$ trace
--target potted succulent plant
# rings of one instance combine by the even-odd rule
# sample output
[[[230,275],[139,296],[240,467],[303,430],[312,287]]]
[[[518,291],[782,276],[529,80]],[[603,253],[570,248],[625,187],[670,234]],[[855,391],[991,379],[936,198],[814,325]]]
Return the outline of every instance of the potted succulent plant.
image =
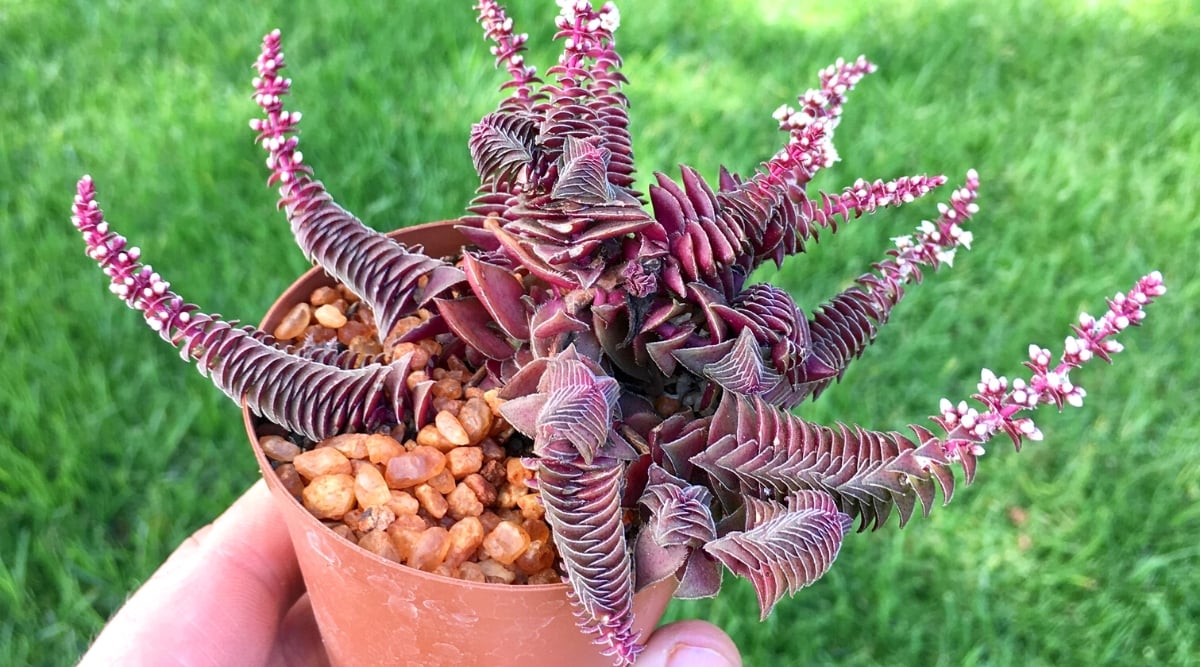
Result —
[[[343,558],[316,543],[327,538],[397,576],[402,563],[425,579],[494,596],[523,587],[549,594],[551,615],[565,617],[568,598],[579,626],[605,656],[628,665],[639,651],[634,592],[655,591],[639,624],[655,623],[666,593],[687,599],[718,594],[724,569],[753,582],[765,618],[777,601],[823,576],[849,531],[879,528],[895,511],[901,524],[953,494],[955,465],[969,484],[986,442],[1002,432],[1016,445],[1042,436],[1027,413],[1044,404],[1080,405],[1085,392],[1069,380],[1072,368],[1121,351],[1113,335],[1144,318],[1143,307],[1166,290],[1156,271],[1115,297],[1102,317],[1080,316],[1057,361],[1042,347],[1030,346],[1027,379],[1008,379],[983,370],[974,405],[942,399],[930,426],[909,425],[907,433],[812,423],[790,411],[824,392],[872,342],[907,288],[969,246],[979,178],[972,170],[937,211],[839,294],[806,312],[778,287],[748,281],[756,266],[802,253],[819,235],[881,207],[907,205],[946,182],[940,175],[857,182],[834,194],[807,190],[814,174],[838,161],[832,140],[848,92],[875,67],[863,57],[821,70],[819,86],[774,113],[786,145],[749,177],[722,171],[715,185],[683,166],[678,181],[657,173],[646,194],[637,191],[621,65],[613,36],[620,19],[615,5],[561,0],[557,26],[563,54],[542,80],[522,58],[526,39],[495,0],[480,0],[476,10],[510,94],[471,128],[469,146],[480,183],[464,217],[420,230],[423,246],[374,231],[337,205],[297,149],[300,114],[282,109],[288,88],[278,30],[265,37],[254,84],[261,115],[251,122],[301,252],[318,266],[277,303],[260,330],[208,315],[176,294],[103,219],[90,177],[79,181],[73,220],[116,293],[250,415],[247,425],[270,484],[307,525],[292,528],[311,591],[319,565]],[[335,620],[312,593],[324,637],[336,645]],[[465,655],[452,637],[444,639],[445,660]],[[364,586],[386,586],[370,574],[356,573]]]

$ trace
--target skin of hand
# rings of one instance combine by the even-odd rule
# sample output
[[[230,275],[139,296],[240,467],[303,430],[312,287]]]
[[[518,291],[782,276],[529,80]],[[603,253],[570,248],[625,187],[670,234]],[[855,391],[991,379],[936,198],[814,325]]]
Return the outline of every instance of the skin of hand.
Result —
[[[78,665],[82,667],[141,664],[166,666],[221,667],[236,665],[293,666],[322,666],[328,664],[292,545],[264,482],[260,480],[213,522],[187,539],[123,606],[102,631]],[[741,667],[741,658],[731,639],[718,628],[704,621],[689,620],[668,624],[655,631],[638,660],[637,667]]]

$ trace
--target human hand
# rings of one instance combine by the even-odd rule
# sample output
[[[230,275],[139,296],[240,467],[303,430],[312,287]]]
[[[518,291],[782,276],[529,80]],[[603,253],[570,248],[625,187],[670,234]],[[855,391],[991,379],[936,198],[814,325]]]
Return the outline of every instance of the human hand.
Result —
[[[300,666],[329,664],[305,590],[294,551],[285,526],[264,483],[261,479],[214,521],[185,540],[107,624],[80,663],[80,667],[183,664],[213,667],[239,665]]]
[[[80,667],[185,664],[216,667],[254,665],[329,665],[305,590],[290,538],[264,482],[260,480],[212,523],[188,538],[126,603],[108,623],[80,663]],[[742,662],[731,639],[710,623],[692,620],[672,623],[655,631],[637,663],[637,667],[739,667]]]

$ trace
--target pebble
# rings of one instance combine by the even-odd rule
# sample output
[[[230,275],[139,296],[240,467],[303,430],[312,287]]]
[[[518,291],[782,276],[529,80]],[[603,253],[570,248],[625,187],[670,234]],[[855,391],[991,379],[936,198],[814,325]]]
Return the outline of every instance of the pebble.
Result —
[[[489,533],[497,527],[502,521],[498,514],[490,509],[485,509],[484,513],[479,516],[480,520],[484,527],[485,533]]]
[[[492,559],[483,559],[478,564],[480,569],[488,583],[495,583],[512,584],[516,578],[516,573],[514,569]]]
[[[396,514],[386,507],[387,506],[377,506],[369,507],[361,511],[355,519],[352,527],[356,530],[363,533],[371,531],[381,531],[387,528],[396,518]]]
[[[436,397],[454,400],[462,398],[462,385],[460,381],[452,377],[442,377],[441,379],[437,379],[431,389],[431,393]]]
[[[292,462],[298,472],[307,479],[313,479],[319,476],[333,474],[343,474],[348,476],[352,475],[352,467],[348,458],[337,450],[331,447],[319,447],[297,455]]]
[[[426,483],[439,493],[444,495],[449,493],[454,490],[456,483],[453,477],[448,470],[444,469],[433,477],[429,479]]]
[[[355,479],[355,496],[359,505],[366,508],[383,505],[392,501],[392,491],[388,486],[382,473],[373,464],[365,463],[357,468]]]
[[[418,500],[406,491],[391,489],[390,492],[391,498],[386,505],[397,515],[416,515],[421,507]]]
[[[548,524],[543,520],[531,520],[527,519],[522,522],[522,526],[530,536],[531,541],[537,541],[548,542],[550,539],[550,532]]]
[[[448,534],[450,545],[445,558],[447,563],[454,567],[459,567],[475,554],[484,539],[484,532],[482,524],[477,517],[472,516],[460,519],[449,529]]]
[[[392,348],[390,354],[393,359],[397,359],[407,354],[411,353],[410,367],[419,369],[427,366],[430,360],[430,354],[424,349],[419,347],[414,343],[410,342],[398,343]],[[388,349],[386,342],[383,348]]]
[[[312,307],[306,303],[299,303],[292,307],[273,331],[273,336],[282,341],[292,340],[302,335],[310,324],[312,313]]]
[[[432,571],[442,564],[450,547],[449,533],[446,529],[439,526],[426,529],[415,542],[410,553],[407,558],[406,563],[411,567],[427,571]]]
[[[525,552],[531,541],[528,534],[517,524],[507,521],[503,521],[484,537],[482,547],[489,557],[498,562],[506,565],[512,563]]]
[[[448,508],[448,513],[452,518],[461,519],[468,517],[477,517],[482,514],[484,506],[471,488],[464,482],[460,482],[445,498]]]
[[[460,564],[457,570],[457,578],[467,581],[479,583],[486,583],[487,579],[478,563],[468,561]]]
[[[268,435],[260,438],[259,443],[265,455],[270,459],[281,462],[290,462],[298,455],[302,452],[300,447],[282,437],[275,435]]]
[[[276,468],[275,472],[285,489],[293,496],[298,497],[302,495],[305,485],[304,480],[296,469],[294,465],[290,463],[284,463]]]
[[[309,303],[314,306],[322,306],[327,304],[331,304],[342,298],[341,294],[336,288],[328,286],[323,286],[315,289],[311,294],[309,298]]]
[[[445,440],[455,446],[462,446],[471,444],[471,439],[465,429],[456,416],[445,410],[438,412],[435,418],[435,424],[438,431]]]
[[[551,544],[540,541],[531,541],[525,551],[515,560],[515,564],[520,571],[526,575],[531,575],[551,567],[555,561],[556,555]]]
[[[510,510],[517,507],[519,499],[528,493],[528,489],[524,484],[517,486],[507,483],[501,485],[497,493],[496,508],[503,510]]]
[[[404,448],[399,441],[390,436],[382,434],[374,434],[367,437],[365,442],[367,453],[367,458],[372,464],[381,465],[386,465],[390,459],[405,452]]]
[[[401,562],[400,556],[389,535],[383,529],[376,529],[365,533],[358,541],[359,546],[377,555],[392,561]]]
[[[540,585],[561,583],[561,576],[552,567],[529,576],[526,583],[530,585]]]
[[[463,483],[474,492],[481,503],[486,507],[490,507],[494,505],[497,499],[497,495],[496,487],[491,483],[482,475],[478,473],[474,473],[466,476],[463,480]]]
[[[415,545],[427,527],[424,520],[414,514],[412,515],[400,515],[388,527],[386,531],[397,551],[398,556],[401,561],[407,561]]]
[[[340,519],[355,506],[354,483],[354,478],[347,474],[334,473],[314,477],[302,493],[303,504],[317,519]]]
[[[487,449],[483,447],[485,454],[485,461],[479,473],[494,487],[505,482],[507,478],[505,467],[503,463],[499,460],[487,460]]]
[[[520,510],[522,517],[528,520],[542,519],[545,514],[545,508],[542,502],[539,494],[530,493],[517,498],[517,505]]]
[[[318,347],[336,340],[336,331],[320,324],[312,324],[305,330],[304,337],[306,344]]]
[[[370,341],[376,342],[369,326],[356,320],[350,320],[336,330],[337,341],[343,345],[349,346],[354,342],[356,338],[361,338],[365,340],[359,342],[360,347]],[[381,350],[383,346],[379,346]]]
[[[335,436],[327,439],[321,442],[317,447],[331,447],[351,459],[366,459],[368,454],[367,441],[370,436],[366,434],[358,433],[352,433]]]
[[[442,452],[447,452],[455,446],[454,444],[445,438],[435,424],[427,424],[417,432],[416,442],[420,445],[432,447]],[[442,411],[437,414],[443,414]]]
[[[483,450],[479,447],[464,446],[453,449],[446,453],[447,463],[447,469],[456,480],[460,480],[470,474],[479,472],[483,465]]]
[[[325,304],[317,308],[313,314],[318,323],[325,327],[335,330],[340,328],[347,323],[347,319],[344,313],[332,304]]]
[[[391,458],[387,463],[385,474],[385,478],[390,488],[405,489],[423,483],[437,475],[445,468],[446,460],[445,455],[436,448],[420,445],[410,451]]]
[[[514,457],[506,460],[506,474],[509,484],[515,487],[526,488],[525,481],[532,478],[533,472],[524,465],[520,458]]]
[[[359,335],[352,338],[347,345],[349,351],[357,355],[370,356],[381,355],[383,352],[383,348],[373,336],[369,336]],[[344,327],[339,330],[339,332],[345,329]]]
[[[493,414],[486,401],[481,398],[468,398],[459,410],[457,416],[457,420],[465,432],[469,444],[479,444],[488,436],[493,425]]]
[[[413,495],[419,502],[422,508],[432,517],[436,519],[441,519],[445,515],[448,510],[448,504],[444,495],[438,492],[428,484],[420,484],[413,488]]]

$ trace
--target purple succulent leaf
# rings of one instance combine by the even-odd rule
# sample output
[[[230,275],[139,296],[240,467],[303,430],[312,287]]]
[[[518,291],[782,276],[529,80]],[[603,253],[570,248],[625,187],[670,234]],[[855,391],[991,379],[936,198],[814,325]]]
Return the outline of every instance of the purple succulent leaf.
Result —
[[[471,296],[454,299],[435,299],[439,314],[444,318],[450,329],[463,341],[489,358],[499,360],[510,358],[516,350],[503,333],[492,328],[494,321],[478,297]]]
[[[514,262],[535,276],[551,285],[566,288],[578,287],[578,282],[569,275],[545,262],[534,254],[522,243],[521,239],[504,230],[497,218],[489,217],[483,221],[483,228],[488,231],[497,242],[500,249],[506,253]]]
[[[694,549],[681,545],[661,546],[645,531],[641,531],[635,541],[634,555],[636,583],[635,590],[640,590],[673,576],[677,576],[684,566]]]
[[[648,331],[656,329],[674,319],[678,316],[687,312],[687,306],[674,300],[664,299],[658,299],[651,303],[642,321],[642,331]]]
[[[820,578],[832,564],[838,553],[843,538],[851,523],[850,517],[840,512],[830,495],[814,491],[799,491],[787,497],[784,503],[747,498],[746,530],[727,534],[706,546],[705,550],[735,574],[748,579],[753,583],[760,604],[761,618],[765,620],[776,603],[786,594],[791,595]]]
[[[540,394],[531,394],[509,399],[500,405],[500,411],[506,422],[527,437],[533,438],[537,436],[539,419],[546,401],[545,395]]]
[[[515,397],[510,389],[505,395],[512,397],[501,406],[501,413],[518,431],[535,438],[534,451],[543,458],[564,459],[579,459],[588,465],[602,452],[606,458],[626,460],[638,456],[634,448],[612,429],[619,416],[620,387],[615,379],[606,375],[591,361],[578,355],[573,346],[553,358],[549,358],[537,368],[537,392]],[[533,378],[531,372],[515,379],[518,384],[529,387]]]
[[[700,549],[695,549],[689,555],[684,565],[682,575],[674,597],[678,599],[699,599],[715,597],[721,589],[723,568],[719,562]]]
[[[578,333],[588,330],[588,324],[574,317],[569,311],[569,307],[564,299],[555,299],[540,304],[534,312],[530,326],[533,339],[546,339],[567,334]]]
[[[591,330],[595,335],[601,346],[607,359],[617,368],[631,377],[648,383],[653,381],[653,374],[638,361],[635,348],[628,344],[630,340],[627,324],[623,317],[627,311],[623,306],[607,305],[592,307],[593,325]]]
[[[569,136],[564,145],[558,179],[551,193],[553,199],[560,199],[587,206],[601,206],[613,200],[615,195],[607,179],[608,164],[612,154],[606,149],[596,147],[595,143]]]
[[[701,218],[693,224],[692,229],[702,234],[710,246],[713,257],[713,263],[722,267],[736,264],[740,247],[737,239],[731,238],[732,232],[729,227],[723,226],[714,219],[706,218]]]
[[[764,393],[782,382],[780,374],[765,366],[759,346],[749,328],[743,329],[734,341],[698,348],[686,348],[675,352],[676,359],[690,370],[697,366],[704,359],[714,359],[699,367],[700,374],[709,379],[728,391],[744,395],[756,395]]]
[[[611,425],[611,408],[598,388],[581,385],[566,385],[547,392],[544,406],[538,420],[538,441],[553,442],[566,440],[572,443],[585,463],[590,463],[602,446],[606,443]]]
[[[764,394],[783,382],[781,375],[764,364],[761,352],[752,334],[746,329],[736,339],[728,357],[705,367],[703,374],[726,390],[745,395],[753,395]]]
[[[747,398],[726,393],[708,429],[709,446],[690,461],[710,474],[716,484],[751,496],[774,497],[801,490],[815,490],[830,494],[847,515],[860,517],[860,530],[881,527],[896,506],[902,527],[909,520],[918,501],[926,515],[933,505],[935,481],[941,487],[947,500],[953,492],[954,479],[948,472],[949,463],[942,445],[925,430],[913,428],[917,442],[895,432],[879,432],[841,425],[834,428],[816,425],[778,409],[759,398]]]
[[[689,480],[691,467],[690,459],[704,449],[707,445],[707,420],[698,420],[685,413],[677,413],[660,422],[648,435],[652,461],[665,470],[680,479]]]
[[[645,346],[647,355],[664,376],[670,377],[675,375],[677,365],[676,352],[683,350],[691,336],[691,330],[684,329],[673,336],[663,340],[647,342]]]
[[[692,282],[687,285],[687,296],[691,304],[698,306],[705,319],[705,325],[708,331],[709,338],[712,343],[717,343],[728,339],[728,328],[725,321],[719,314],[719,309],[725,305],[726,301],[721,292],[702,283]]]
[[[696,220],[699,216],[692,199],[688,197],[687,193],[681,186],[664,174],[655,172],[657,187],[660,191],[660,195],[657,200],[651,194],[652,204],[656,201],[660,201],[667,206],[667,211],[673,224],[669,225],[664,224],[669,235],[678,235],[683,233],[686,229],[688,222]],[[651,186],[652,193],[656,187]],[[654,209],[657,217],[658,209]],[[674,213],[677,209],[678,213]]]
[[[511,264],[510,258],[501,251],[500,243],[492,233],[482,227],[487,218],[500,219],[509,206],[509,194],[485,192],[479,194],[468,208],[474,215],[469,214],[459,217],[460,224],[455,227],[455,231],[461,234],[464,240],[464,245],[473,246],[480,257],[485,257],[490,261],[507,264]]]
[[[686,224],[685,212],[681,203],[672,190],[662,184],[648,188],[654,217],[658,224],[664,231],[663,235],[664,239],[682,232]],[[670,179],[661,174],[656,174],[660,182],[671,183]]]
[[[642,212],[610,206],[599,209],[590,209],[586,211],[588,218],[591,223],[587,229],[576,237],[576,243],[588,243],[596,241],[608,241],[639,233],[654,222]]]
[[[741,184],[743,180],[740,176],[728,170],[724,165],[720,165],[718,176],[718,192],[730,192],[736,190]]]
[[[502,187],[508,187],[519,181],[533,161],[536,148],[537,121],[527,115],[507,112],[495,112],[485,116],[472,128],[468,145],[474,165],[482,183],[493,190]]]
[[[632,602],[634,585],[631,559],[625,541],[620,503],[624,464],[612,459],[598,459],[589,465],[579,461],[543,460],[538,464],[537,479],[548,522],[558,549],[580,625],[586,632],[598,634],[597,642],[631,655],[636,653],[637,636],[632,627]]]
[[[520,340],[527,340],[530,334],[529,327],[529,316],[523,300],[525,289],[521,282],[509,270],[476,258],[469,253],[463,255],[463,266],[467,281],[473,292],[498,326],[510,337]]]
[[[648,472],[649,482],[639,501],[649,511],[649,517],[643,528],[657,544],[664,546],[680,545],[695,548],[716,538],[716,525],[710,508],[713,501],[712,493],[705,487],[688,483],[656,464],[652,464]]]
[[[684,347],[682,346],[672,352],[673,356],[678,363],[694,375],[705,377],[705,368],[727,357],[736,343],[736,340],[727,340],[716,344]]]
[[[695,169],[681,164],[680,169],[684,192],[692,206],[692,210],[698,219],[711,219],[717,216],[717,200],[715,194]]]

